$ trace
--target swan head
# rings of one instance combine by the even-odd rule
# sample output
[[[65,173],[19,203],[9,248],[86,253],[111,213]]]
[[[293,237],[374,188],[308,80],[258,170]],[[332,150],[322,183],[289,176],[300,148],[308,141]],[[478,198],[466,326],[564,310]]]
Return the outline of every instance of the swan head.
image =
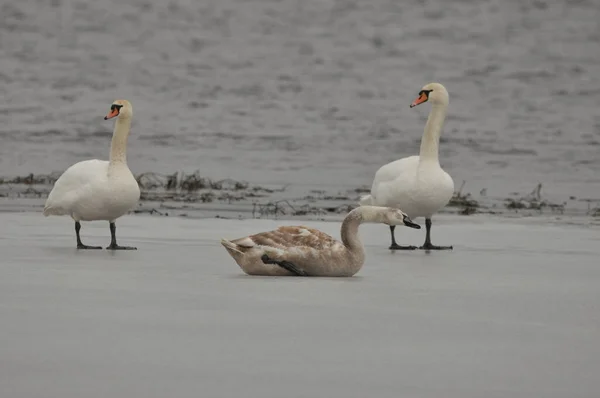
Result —
[[[112,103],[109,113],[103,118],[106,120],[111,119],[115,117],[119,117],[120,119],[131,118],[132,116],[132,107],[130,102],[126,100],[117,100]]]
[[[387,210],[384,214],[384,223],[388,225],[400,225],[404,224],[406,226],[411,228],[420,229],[421,227],[420,225],[413,222],[406,213],[398,209],[392,208],[387,208]]]
[[[423,87],[419,93],[417,98],[411,103],[410,107],[412,108],[416,106],[425,102],[430,101],[434,105],[448,105],[449,101],[449,95],[446,89],[442,84],[438,83],[429,83]]]

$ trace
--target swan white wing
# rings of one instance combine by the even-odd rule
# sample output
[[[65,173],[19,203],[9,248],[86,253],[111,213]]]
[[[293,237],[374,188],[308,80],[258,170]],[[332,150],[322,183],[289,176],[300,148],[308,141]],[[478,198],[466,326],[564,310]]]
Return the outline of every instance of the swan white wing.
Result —
[[[383,166],[376,172],[371,190],[371,204],[379,206],[394,206],[398,205],[398,199],[406,189],[414,184],[419,163],[419,156],[410,156],[389,163]]]
[[[419,156],[412,156],[391,163],[382,167],[375,177],[371,193],[372,204],[378,206],[399,207],[412,218],[424,216],[429,217],[446,205],[453,195],[454,184],[451,176],[437,165],[433,169],[419,168]]]
[[[69,214],[75,203],[93,199],[94,195],[94,187],[106,183],[108,178],[108,168],[109,162],[94,159],[76,163],[67,169],[58,179],[49,195],[44,208],[44,215],[58,215]]]

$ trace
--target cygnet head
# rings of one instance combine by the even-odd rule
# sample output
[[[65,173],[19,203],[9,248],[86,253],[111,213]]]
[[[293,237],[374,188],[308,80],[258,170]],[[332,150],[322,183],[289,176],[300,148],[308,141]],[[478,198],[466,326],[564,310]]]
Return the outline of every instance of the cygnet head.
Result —
[[[131,118],[132,116],[132,107],[129,101],[125,100],[116,100],[111,105],[109,113],[105,116],[105,120],[111,119],[118,116],[120,119]]]
[[[388,208],[384,215],[384,223],[388,225],[400,225],[404,224],[406,226],[411,228],[420,229],[421,227],[420,225],[413,222],[412,221],[407,214],[402,211],[398,209],[392,208]]]
[[[429,83],[423,87],[419,93],[417,98],[411,103],[410,107],[412,108],[418,105],[428,101],[432,103],[432,105],[448,105],[449,101],[449,95],[446,89],[442,84],[438,83]]]

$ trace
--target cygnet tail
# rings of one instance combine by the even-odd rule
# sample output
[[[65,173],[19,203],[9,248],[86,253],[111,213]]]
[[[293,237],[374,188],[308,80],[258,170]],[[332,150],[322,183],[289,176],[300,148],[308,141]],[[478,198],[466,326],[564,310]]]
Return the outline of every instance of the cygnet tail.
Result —
[[[221,242],[221,243],[227,250],[231,255],[238,254],[244,254],[243,252],[239,250],[237,245],[234,243],[223,238],[222,237]]]
[[[368,205],[372,205],[372,196],[370,195],[365,195],[360,198],[359,203],[361,206]]]

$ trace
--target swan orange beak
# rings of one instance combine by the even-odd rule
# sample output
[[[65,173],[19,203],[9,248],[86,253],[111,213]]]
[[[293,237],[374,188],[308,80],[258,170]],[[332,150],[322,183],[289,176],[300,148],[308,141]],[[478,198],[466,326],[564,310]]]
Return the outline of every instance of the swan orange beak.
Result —
[[[427,101],[428,99],[428,95],[425,93],[421,93],[417,99],[416,99],[411,103],[410,108],[412,108]]]
[[[115,117],[119,115],[119,110],[117,107],[113,107],[110,112],[104,117],[104,120],[107,120]]]

